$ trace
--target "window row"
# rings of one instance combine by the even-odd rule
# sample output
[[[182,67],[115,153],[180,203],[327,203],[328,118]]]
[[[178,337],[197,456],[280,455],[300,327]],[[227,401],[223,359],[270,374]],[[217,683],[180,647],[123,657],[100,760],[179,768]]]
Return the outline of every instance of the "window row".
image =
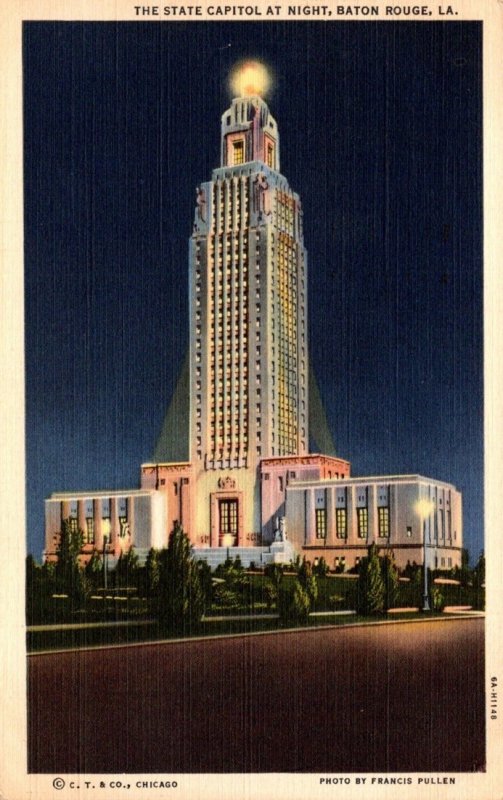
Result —
[[[348,520],[346,508],[337,508],[335,511],[335,532],[337,538],[345,539],[348,535]],[[389,507],[378,507],[378,538],[390,538],[390,518]],[[357,525],[357,537],[363,539],[367,539],[369,532],[369,520],[367,507],[360,507],[356,509]],[[316,518],[315,522],[316,538],[326,538],[327,524],[327,508],[316,508],[315,513]]]

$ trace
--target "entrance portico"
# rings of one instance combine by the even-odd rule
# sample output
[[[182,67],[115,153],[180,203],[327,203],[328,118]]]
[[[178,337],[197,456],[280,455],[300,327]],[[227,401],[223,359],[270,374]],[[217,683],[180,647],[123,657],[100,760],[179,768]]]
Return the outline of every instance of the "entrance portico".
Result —
[[[235,490],[235,482],[232,478],[219,479],[218,486],[219,490],[210,494],[210,547],[240,547],[243,542],[243,492]]]

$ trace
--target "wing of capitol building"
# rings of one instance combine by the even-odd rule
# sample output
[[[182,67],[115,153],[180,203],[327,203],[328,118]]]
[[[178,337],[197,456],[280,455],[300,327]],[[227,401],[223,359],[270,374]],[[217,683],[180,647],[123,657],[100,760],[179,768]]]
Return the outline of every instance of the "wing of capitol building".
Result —
[[[244,566],[289,562],[298,555],[312,561],[323,556],[330,567],[353,568],[366,553],[371,542],[393,551],[399,569],[409,562],[422,563],[428,549],[428,566],[447,569],[461,564],[462,534],[462,496],[453,485],[418,474],[352,477],[349,461],[336,455],[315,379],[309,366],[307,268],[301,200],[281,172],[279,128],[264,99],[267,77],[258,63],[242,66],[234,87],[237,95],[222,117],[220,166],[196,190],[196,205],[189,247],[189,297],[190,347],[151,462],[141,465],[139,490],[55,493],[46,501],[45,559],[54,560],[63,519],[84,533],[81,561],[87,561],[95,549],[108,554],[110,564],[132,546],[143,561],[151,547],[164,548],[177,521],[189,536],[197,558],[207,560],[212,566],[239,555]],[[321,452],[309,453],[310,440]]]

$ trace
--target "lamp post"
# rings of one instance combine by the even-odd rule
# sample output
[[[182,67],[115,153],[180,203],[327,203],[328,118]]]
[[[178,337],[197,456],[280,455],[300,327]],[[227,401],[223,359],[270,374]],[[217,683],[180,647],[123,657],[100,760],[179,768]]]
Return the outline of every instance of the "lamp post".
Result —
[[[103,536],[103,561],[104,583],[104,589],[107,590],[107,554],[108,534],[105,533]]]
[[[426,555],[427,551],[426,532],[426,520],[430,515],[434,506],[432,501],[426,498],[421,498],[416,504],[415,509],[420,519],[420,523],[422,527],[423,539],[423,611],[430,611],[428,584],[428,571]]]
[[[227,533],[223,536],[222,540],[222,544],[225,548],[226,546],[227,556],[227,561],[231,560],[230,559],[230,547],[233,546],[234,542],[234,536],[231,534]]]

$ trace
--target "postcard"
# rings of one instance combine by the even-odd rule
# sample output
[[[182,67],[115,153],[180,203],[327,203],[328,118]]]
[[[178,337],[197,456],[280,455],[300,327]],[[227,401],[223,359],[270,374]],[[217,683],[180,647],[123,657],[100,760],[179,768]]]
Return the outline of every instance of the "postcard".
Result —
[[[2,16],[2,315],[3,591],[0,795],[6,798],[231,798],[380,797],[497,799],[501,793],[501,614],[498,479],[501,467],[500,256],[502,4],[494,0],[415,4],[281,3],[70,3],[8,2]]]

